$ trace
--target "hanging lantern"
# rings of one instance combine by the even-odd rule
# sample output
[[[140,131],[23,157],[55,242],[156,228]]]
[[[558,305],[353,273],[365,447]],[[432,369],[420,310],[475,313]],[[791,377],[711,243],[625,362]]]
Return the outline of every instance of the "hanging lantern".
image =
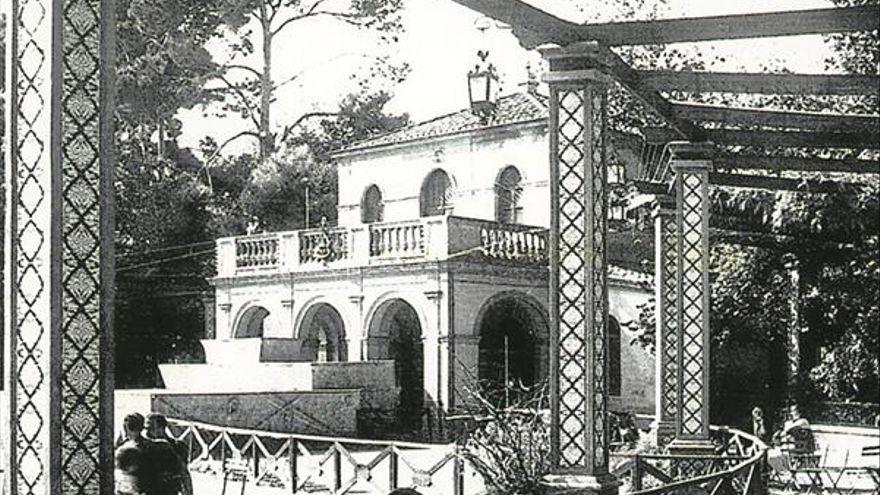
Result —
[[[482,50],[477,53],[480,60],[476,65],[468,74],[468,92],[472,112],[481,118],[484,122],[488,122],[494,114],[496,108],[497,96],[500,88],[497,72],[494,66],[486,61],[489,52]]]

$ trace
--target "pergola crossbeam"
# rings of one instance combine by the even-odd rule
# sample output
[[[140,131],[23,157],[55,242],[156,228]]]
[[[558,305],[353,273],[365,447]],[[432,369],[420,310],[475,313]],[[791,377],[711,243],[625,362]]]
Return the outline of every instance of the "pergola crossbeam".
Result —
[[[747,174],[737,174],[714,172],[709,174],[710,184],[720,186],[778,191],[787,191],[820,194],[839,192],[851,187],[858,187],[853,184],[837,182],[806,179],[799,179]]]
[[[726,107],[709,105],[673,102],[673,109],[680,118],[697,121],[705,121],[722,122],[730,125],[775,127],[808,131],[834,132],[875,133],[880,126],[880,117],[872,115],[849,115],[826,113],[817,113]]]
[[[791,131],[743,130],[716,129],[706,131],[708,140],[720,145],[729,146],[750,146],[766,148],[782,147],[801,148],[873,149],[879,146],[877,133],[865,132],[852,133],[846,132],[813,132]]]
[[[639,76],[646,84],[660,91],[711,92],[724,92],[745,94],[844,95],[880,95],[880,76],[874,75],[783,74],[716,72],[659,70],[638,70]]]
[[[808,157],[791,157],[740,155],[731,154],[727,155],[716,156],[713,161],[716,168],[728,170],[736,169],[743,170],[794,171],[807,172],[837,172],[861,174],[880,174],[880,161],[876,160],[844,159],[839,160]]]
[[[640,45],[804,35],[877,30],[880,16],[880,6],[872,5],[736,15],[610,23],[580,25],[557,17],[520,0],[453,0],[456,2],[492,18],[511,25],[515,32],[527,31],[529,35],[527,40],[520,39],[529,48],[545,43],[569,44],[581,41],[597,41],[606,46]]]
[[[577,30],[582,40],[596,40],[607,46],[658,44],[789,36],[877,30],[880,16],[880,6],[874,5],[863,6],[719,16],[595,24],[579,26]]]

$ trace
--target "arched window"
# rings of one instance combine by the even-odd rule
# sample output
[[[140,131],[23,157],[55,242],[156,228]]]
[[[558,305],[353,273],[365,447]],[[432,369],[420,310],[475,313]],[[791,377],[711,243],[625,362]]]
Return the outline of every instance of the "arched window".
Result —
[[[451,188],[451,181],[447,173],[440,169],[436,169],[428,175],[422,186],[420,196],[420,217],[440,215],[448,213],[451,209],[452,204],[450,196]]]
[[[513,166],[507,166],[499,175],[495,185],[496,204],[496,220],[501,223],[519,223],[521,220],[521,209],[519,202],[522,190],[521,185],[521,175],[517,168]]]
[[[608,394],[612,396],[621,396],[621,391],[622,374],[621,365],[621,328],[615,317],[609,317],[608,324]]]
[[[365,191],[362,198],[361,207],[361,221],[366,224],[379,222],[383,222],[383,212],[384,206],[380,189],[375,185],[370,185]]]

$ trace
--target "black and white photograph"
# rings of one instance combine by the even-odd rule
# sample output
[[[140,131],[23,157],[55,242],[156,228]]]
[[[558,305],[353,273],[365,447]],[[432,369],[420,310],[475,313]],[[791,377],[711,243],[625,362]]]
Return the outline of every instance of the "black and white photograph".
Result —
[[[0,293],[0,495],[880,495],[880,0],[122,0],[0,0]]]

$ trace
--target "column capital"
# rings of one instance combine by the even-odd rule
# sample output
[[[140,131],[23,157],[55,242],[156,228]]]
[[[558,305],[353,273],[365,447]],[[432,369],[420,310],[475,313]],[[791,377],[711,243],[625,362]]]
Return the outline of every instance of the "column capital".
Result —
[[[653,218],[664,217],[672,218],[675,214],[675,198],[669,195],[656,195],[654,201],[652,213]]]
[[[784,268],[788,270],[795,270],[799,268],[799,258],[795,254],[791,253],[786,253],[782,256],[782,260]]]
[[[599,55],[600,45],[595,42],[578,42],[566,46],[550,45],[544,45],[538,49],[543,58],[548,61],[550,71],[543,76],[543,80],[548,83],[567,83],[590,82],[604,84],[611,84],[613,79],[596,68],[595,60]]]
[[[281,305],[284,307],[289,308],[293,306],[294,302],[295,301],[291,298],[292,299],[287,299],[281,300]]]
[[[227,302],[228,303],[220,303],[218,306],[221,310],[225,312],[229,312],[231,310],[232,304]]]
[[[360,304],[364,301],[364,296],[361,294],[356,294],[348,296],[349,301],[354,304]]]
[[[702,142],[696,143],[688,141],[672,141],[667,144],[666,147],[671,157],[670,159],[674,167],[679,163],[692,163],[696,164],[702,162],[709,162],[714,158],[715,152],[715,148],[714,143],[708,142]]]

